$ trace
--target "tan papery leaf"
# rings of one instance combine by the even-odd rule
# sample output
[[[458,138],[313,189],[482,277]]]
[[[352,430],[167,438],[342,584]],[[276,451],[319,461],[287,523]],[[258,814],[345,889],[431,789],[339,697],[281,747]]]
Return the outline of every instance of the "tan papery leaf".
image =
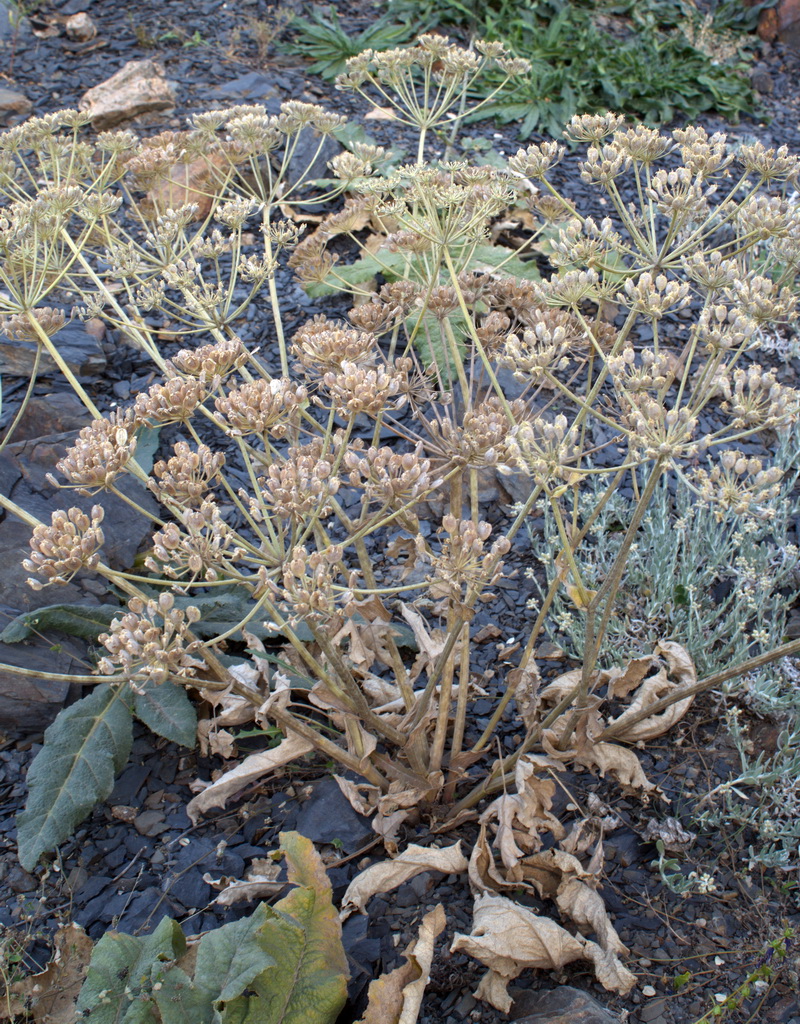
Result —
[[[23,1021],[33,1020],[38,1024],[74,1024],[76,1017],[75,1004],[84,981],[93,950],[93,942],[79,925],[72,923],[58,928],[53,939],[53,957],[44,970],[11,984],[7,992],[0,992],[0,1020]]]
[[[554,921],[540,916],[502,896],[483,894],[475,898],[473,925],[471,935],[456,934],[450,952],[466,952],[486,965],[490,971],[481,981],[475,995],[507,1014],[513,1003],[506,985],[528,968],[555,971],[576,960],[585,959],[595,963],[597,977],[608,990],[628,993],[635,983],[635,977],[622,966],[613,954],[602,950],[599,946],[579,936],[573,936]]]
[[[188,803],[186,809],[188,815],[195,825],[203,813],[213,807],[224,807],[228,800],[252,782],[262,779],[275,769],[313,750],[312,744],[298,735],[290,733],[277,747],[248,756],[242,763],[210,784]]]
[[[608,724],[615,727],[624,726],[626,720],[642,711],[659,699],[696,683],[696,674],[694,665],[687,651],[677,643],[663,640],[655,648],[654,657],[663,656],[667,663],[657,674],[644,680],[627,710]],[[646,718],[616,734],[615,739],[631,743],[655,738],[667,732],[686,714],[695,698],[691,695],[676,702],[662,712]]]
[[[393,121],[397,119],[397,115],[392,107],[374,107],[363,116],[363,120],[378,120]]]
[[[624,668],[616,667],[606,672],[609,698],[622,698],[637,688],[653,667],[653,658],[649,656],[631,660]]]
[[[524,879],[535,887],[540,897],[554,899],[566,880],[573,878],[590,881],[591,876],[586,872],[578,859],[565,851],[555,848],[526,857],[523,863]]]
[[[411,844],[395,860],[380,862],[370,866],[353,879],[343,897],[341,916],[343,920],[356,910],[362,911],[366,903],[373,895],[393,890],[424,871],[438,871],[446,874],[466,872],[469,864],[461,851],[460,841],[451,846],[443,848],[429,848]]]
[[[660,792],[657,786],[649,781],[644,773],[638,758],[632,751],[619,745],[605,742],[596,742],[575,755],[576,761],[588,767],[597,767],[602,778],[609,772],[624,786],[645,793]]]
[[[282,866],[269,858],[255,858],[246,871],[244,880],[238,880],[227,877],[215,879],[208,873],[203,874],[203,880],[213,888],[219,891],[213,902],[225,906],[229,906],[239,902],[261,899],[277,894],[285,887],[286,883],[278,880]]]
[[[413,1024],[417,1021],[425,987],[429,979],[435,941],[446,925],[446,916],[442,906],[438,905],[423,917],[417,939],[411,942],[403,954],[406,963],[371,982],[368,991],[368,1004],[364,1015],[357,1024]]]
[[[609,919],[602,897],[584,882],[576,878],[569,878],[554,898],[558,907],[562,914],[570,918],[583,934],[594,932],[601,947],[615,954],[624,954],[628,952],[627,948],[621,940]]]
[[[541,683],[541,677],[535,663],[532,659],[525,669],[518,668],[510,671],[507,675],[507,684],[514,687],[514,698],[519,713],[527,729],[531,729],[537,724],[539,703],[539,691]]]
[[[497,868],[487,837],[486,824],[481,824],[479,836],[473,847],[470,857],[468,871],[470,886],[473,893],[498,892],[505,888],[512,888],[517,886],[518,882],[509,882],[502,876]]]
[[[564,829],[557,817],[550,812],[556,784],[549,779],[543,779],[536,775],[537,769],[557,766],[555,762],[540,755],[525,754],[519,758],[515,767],[516,794],[505,793],[488,806],[479,819],[482,823],[497,819],[497,831],[495,843],[500,852],[503,863],[508,871],[513,871],[525,854],[540,849],[542,844],[540,833],[549,830],[558,840],[564,836]]]
[[[333,776],[342,793],[356,812],[364,816],[368,817],[376,811],[381,791],[379,787],[366,783],[355,783],[340,776]]]

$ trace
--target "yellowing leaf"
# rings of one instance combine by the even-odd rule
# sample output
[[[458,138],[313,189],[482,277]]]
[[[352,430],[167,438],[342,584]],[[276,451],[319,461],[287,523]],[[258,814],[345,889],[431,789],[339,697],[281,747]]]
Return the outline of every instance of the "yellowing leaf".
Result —
[[[469,864],[461,851],[460,841],[452,846],[444,848],[428,848],[411,844],[394,860],[382,862],[372,865],[355,877],[347,889],[343,898],[341,915],[344,919],[356,910],[362,911],[367,901],[376,893],[387,892],[403,884],[423,871],[439,871],[445,874],[460,873],[467,870]]]
[[[43,971],[13,984],[9,993],[0,996],[0,1019],[5,1019],[4,1011],[10,1007],[12,1011],[11,1019],[29,1019],[24,1007],[27,1003],[28,1012],[38,1024],[73,1024],[76,1018],[75,1004],[91,958],[93,943],[80,926],[74,923],[59,928],[54,937],[54,951],[52,960]]]
[[[425,915],[421,923],[417,939],[411,943],[403,954],[407,962],[370,983],[368,995],[369,1001],[364,1016],[357,1024],[413,1024],[417,1020],[425,987],[429,978],[435,940],[445,927],[446,919],[442,905],[437,905],[434,910]]]

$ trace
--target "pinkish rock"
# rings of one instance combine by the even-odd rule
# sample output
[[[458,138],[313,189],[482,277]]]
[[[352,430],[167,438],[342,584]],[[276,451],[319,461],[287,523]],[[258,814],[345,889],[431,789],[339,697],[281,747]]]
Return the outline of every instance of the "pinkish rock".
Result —
[[[87,111],[91,118],[93,127],[98,130],[109,129],[142,113],[172,109],[175,104],[175,96],[171,85],[164,76],[163,68],[153,60],[130,61],[112,77],[87,91],[80,101],[80,109]]]
[[[97,28],[87,12],[80,12],[67,17],[65,24],[65,30],[68,37],[72,40],[79,42],[85,42],[94,38],[97,34]]]
[[[4,87],[0,87],[0,117],[6,114],[17,114],[23,116],[28,115],[33,110],[33,104],[23,93]]]

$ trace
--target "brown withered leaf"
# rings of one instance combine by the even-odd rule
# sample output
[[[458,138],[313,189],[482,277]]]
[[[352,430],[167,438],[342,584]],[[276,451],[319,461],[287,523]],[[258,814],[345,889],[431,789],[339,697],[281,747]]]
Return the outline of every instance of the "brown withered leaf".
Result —
[[[438,871],[446,874],[466,872],[469,864],[461,851],[460,841],[451,846],[442,848],[426,847],[411,844],[393,860],[381,862],[370,866],[352,880],[343,897],[341,915],[343,920],[356,910],[362,911],[368,900],[375,894],[391,891],[424,871]]]
[[[674,817],[669,816],[662,820],[650,819],[642,833],[642,839],[651,842],[661,841],[666,851],[671,853],[684,852],[694,841],[697,837],[696,833],[684,829],[680,821]]]
[[[227,801],[249,784],[265,777],[275,769],[313,750],[311,743],[297,735],[290,733],[277,747],[251,755],[235,768],[223,775],[200,792],[187,804],[186,811],[191,820],[196,824],[204,812],[213,807],[224,807]]]
[[[367,817],[376,811],[381,792],[379,787],[366,783],[355,783],[341,776],[333,776],[342,793],[356,812]]]
[[[470,886],[473,893],[499,892],[507,888],[514,888],[518,886],[518,882],[509,882],[502,875],[498,869],[487,838],[487,829],[485,824],[481,824],[479,836],[473,847],[470,857],[468,871]]]
[[[79,925],[73,923],[59,928],[55,934],[53,958],[43,971],[25,978],[12,984],[9,991],[0,996],[0,1020],[7,1019],[13,1021],[32,1020],[39,1024],[73,1024],[76,1019],[75,1004],[86,975],[93,948],[93,942]]]
[[[541,677],[534,660],[532,658],[526,668],[515,668],[506,675],[507,685],[515,687],[514,696],[518,711],[527,729],[531,729],[537,724],[539,703],[538,693],[541,685]]]
[[[215,879],[208,873],[203,874],[203,880],[213,888],[219,890],[213,902],[225,906],[229,906],[239,902],[265,898],[273,896],[282,890],[286,883],[277,881],[281,871],[280,864],[268,858],[255,858],[246,871],[244,880],[226,877]]]
[[[597,892],[583,881],[576,878],[570,878],[562,883],[556,895],[556,903],[561,913],[571,919],[583,935],[594,933],[600,946],[605,950],[617,954],[624,954],[629,951],[619,937],[608,916],[603,900]]]
[[[557,817],[550,812],[556,784],[550,779],[543,779],[535,773],[545,767],[561,767],[555,762],[539,755],[527,754],[519,758],[515,767],[515,785],[517,792],[513,794],[507,793],[493,801],[480,816],[481,823],[497,821],[495,843],[500,852],[502,861],[510,877],[524,855],[539,850],[542,844],[540,833],[549,830],[558,840],[564,836],[564,829]]]
[[[643,794],[654,792],[660,793],[658,786],[648,780],[635,753],[627,748],[607,742],[595,742],[576,754],[576,761],[588,767],[596,767],[603,778],[609,771],[622,786],[638,791]]]
[[[629,707],[608,725],[617,727],[624,726],[626,720],[666,696],[696,683],[696,674],[693,662],[687,651],[680,645],[671,641],[661,641],[656,647],[652,658],[661,665],[656,675],[645,678],[637,690]],[[691,695],[676,702],[662,712],[644,719],[616,734],[616,739],[630,743],[656,738],[670,730],[688,711],[695,697]],[[662,658],[667,661],[663,664]]]
[[[636,978],[623,967],[614,954],[579,936],[574,936],[552,920],[542,917],[502,896],[483,894],[475,897],[473,925],[471,935],[456,934],[450,952],[466,952],[490,968],[475,992],[476,997],[484,1000],[503,1012],[508,1012],[513,1004],[506,985],[528,968],[554,970],[581,959],[593,962],[598,979],[608,990],[626,994],[635,984]]]
[[[444,908],[440,904],[422,918],[417,939],[411,942],[403,954],[406,963],[371,982],[368,991],[368,1004],[364,1015],[357,1024],[413,1024],[417,1021],[425,987],[430,975],[435,941],[446,925]]]

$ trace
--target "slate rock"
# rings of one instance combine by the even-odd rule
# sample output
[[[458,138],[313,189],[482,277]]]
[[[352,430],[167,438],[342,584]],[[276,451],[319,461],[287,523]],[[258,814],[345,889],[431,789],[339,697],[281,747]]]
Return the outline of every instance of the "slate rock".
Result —
[[[105,370],[107,363],[105,352],[98,338],[89,333],[80,321],[66,324],[54,337],[59,352],[71,370],[79,377],[96,377]],[[37,342],[14,340],[0,334],[0,373],[6,376],[27,378],[31,375],[38,346]],[[43,350],[39,364],[39,375],[60,373],[53,359],[47,352]]]
[[[217,86],[206,93],[206,97],[208,101],[222,100],[227,104],[237,101],[265,105],[268,114],[275,116],[279,113],[282,96],[276,85],[273,77],[257,71],[252,71],[237,78]]]
[[[191,869],[178,876],[170,875],[163,882],[164,891],[172,898],[180,902],[186,910],[203,908],[209,903],[213,895],[211,887],[203,880],[201,870]]]
[[[107,801],[109,806],[120,805],[130,806],[134,805],[137,795],[150,774],[151,770],[149,766],[132,764],[125,769],[116,781],[114,787]]]
[[[528,990],[517,992],[509,1018],[519,1024],[620,1024],[620,1017],[607,1009],[589,994],[570,986],[560,986],[550,990]]]
[[[373,833],[368,819],[356,813],[344,796],[333,778],[325,778],[314,784],[311,796],[300,810],[294,828],[303,835],[315,842],[322,843],[330,843],[335,839],[341,840],[343,850],[348,854],[356,852]]]
[[[18,118],[23,118],[32,112],[33,108],[33,104],[24,93],[2,86],[0,88],[0,119],[4,122],[15,114]]]
[[[29,402],[13,434],[13,441],[18,442],[48,435],[79,430],[89,423],[92,417],[78,396],[73,391],[64,391],[51,394],[34,396]]]

